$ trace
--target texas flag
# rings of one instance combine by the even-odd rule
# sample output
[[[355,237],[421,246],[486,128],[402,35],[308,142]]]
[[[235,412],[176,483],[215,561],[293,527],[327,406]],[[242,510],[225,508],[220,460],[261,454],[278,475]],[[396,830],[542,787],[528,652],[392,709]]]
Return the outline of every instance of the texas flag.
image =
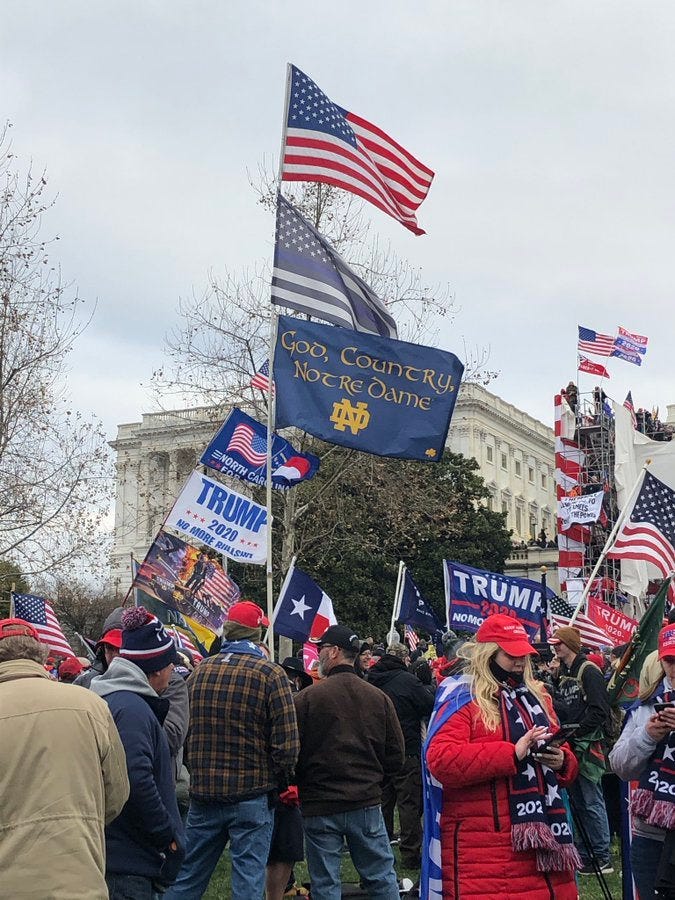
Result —
[[[331,598],[304,572],[292,565],[286,576],[272,617],[272,625],[274,632],[302,643],[320,638],[329,626],[337,623]]]

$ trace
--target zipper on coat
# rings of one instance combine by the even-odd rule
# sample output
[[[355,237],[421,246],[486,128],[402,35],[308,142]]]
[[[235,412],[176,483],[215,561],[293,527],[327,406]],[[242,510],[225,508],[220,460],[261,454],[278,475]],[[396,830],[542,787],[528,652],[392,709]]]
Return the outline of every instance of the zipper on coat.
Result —
[[[454,900],[460,900],[459,875],[458,853],[459,831],[462,823],[457,822],[453,840],[453,869],[454,891]]]
[[[490,783],[490,787],[492,802],[493,818],[495,831],[501,831],[499,817],[497,796],[496,781],[493,779]]]

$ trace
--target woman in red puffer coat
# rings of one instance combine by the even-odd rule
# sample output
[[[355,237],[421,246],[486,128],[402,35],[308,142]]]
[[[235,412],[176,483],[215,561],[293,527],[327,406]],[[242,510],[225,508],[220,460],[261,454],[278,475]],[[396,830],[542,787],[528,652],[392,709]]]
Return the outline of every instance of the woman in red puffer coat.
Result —
[[[443,900],[505,900],[525,897],[529,900],[577,900],[575,870],[580,864],[560,791],[576,778],[579,766],[568,745],[536,753],[537,745],[558,727],[548,693],[533,679],[529,655],[535,653],[520,622],[506,615],[497,614],[484,621],[470,650],[466,677],[444,681],[447,702],[441,697],[430,726],[426,752],[427,771],[442,785],[440,864]],[[426,896],[435,897],[432,880]]]

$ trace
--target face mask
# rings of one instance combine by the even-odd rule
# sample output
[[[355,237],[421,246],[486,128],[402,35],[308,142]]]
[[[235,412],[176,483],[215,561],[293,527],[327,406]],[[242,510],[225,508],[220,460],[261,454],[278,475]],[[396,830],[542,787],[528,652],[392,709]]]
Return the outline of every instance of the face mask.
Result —
[[[498,682],[515,687],[523,684],[524,678],[524,673],[507,671],[497,664],[496,659],[490,659],[489,666],[490,670]]]

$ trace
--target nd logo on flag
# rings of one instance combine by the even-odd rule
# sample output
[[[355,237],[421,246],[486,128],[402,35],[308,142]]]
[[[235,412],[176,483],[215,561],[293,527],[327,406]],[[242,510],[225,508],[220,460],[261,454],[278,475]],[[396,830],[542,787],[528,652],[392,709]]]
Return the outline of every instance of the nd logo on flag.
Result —
[[[464,367],[454,354],[438,349],[280,315],[274,361],[274,376],[277,389],[276,426],[296,426],[328,442],[379,455],[436,462],[441,458]]]

